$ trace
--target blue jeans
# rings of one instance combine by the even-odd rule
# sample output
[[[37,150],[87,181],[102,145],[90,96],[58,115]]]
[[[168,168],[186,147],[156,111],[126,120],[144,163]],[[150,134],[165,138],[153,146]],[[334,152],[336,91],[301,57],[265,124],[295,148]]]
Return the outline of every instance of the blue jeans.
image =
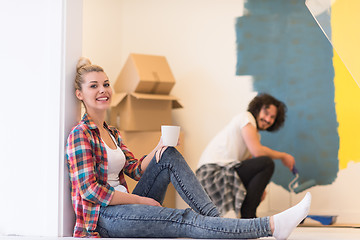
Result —
[[[185,209],[175,209],[145,205],[139,205],[135,204],[101,207],[97,228],[97,230],[102,237],[131,238],[143,238],[147,237],[158,238],[233,238],[255,238],[271,236],[269,217],[252,219],[231,219],[218,217],[220,214],[198,181],[196,177],[182,156],[175,148],[170,147],[165,150],[161,159],[157,164],[155,158],[152,159],[142,177],[135,188],[133,194],[152,198],[162,203],[168,184],[171,182],[179,194],[191,208]]]

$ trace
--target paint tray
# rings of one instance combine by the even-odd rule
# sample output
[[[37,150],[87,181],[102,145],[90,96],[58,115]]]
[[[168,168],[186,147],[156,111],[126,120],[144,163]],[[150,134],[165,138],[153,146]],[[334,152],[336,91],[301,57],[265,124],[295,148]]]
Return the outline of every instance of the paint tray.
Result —
[[[335,223],[337,218],[337,216],[335,215],[309,215],[306,217],[319,222],[323,225],[331,225]]]

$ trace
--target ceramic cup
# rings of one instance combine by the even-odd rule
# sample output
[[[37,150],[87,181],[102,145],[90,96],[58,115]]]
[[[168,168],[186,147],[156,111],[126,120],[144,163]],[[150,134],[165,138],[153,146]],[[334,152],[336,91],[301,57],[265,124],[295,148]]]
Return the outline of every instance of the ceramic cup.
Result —
[[[162,125],[161,128],[162,138],[164,146],[169,146],[174,147],[178,145],[178,141],[180,132],[180,126],[174,126],[166,125]]]

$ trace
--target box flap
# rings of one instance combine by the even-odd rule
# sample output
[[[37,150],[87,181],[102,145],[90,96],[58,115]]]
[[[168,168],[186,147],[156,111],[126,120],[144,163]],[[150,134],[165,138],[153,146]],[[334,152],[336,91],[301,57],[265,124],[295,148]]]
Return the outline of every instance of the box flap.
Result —
[[[160,100],[176,100],[177,98],[171,95],[154,94],[140,93],[132,93],[128,94],[138,99],[143,99]]]
[[[112,101],[110,106],[113,107],[117,106],[127,95],[127,93],[114,93],[112,96]]]
[[[172,108],[175,109],[179,108],[183,108],[183,107],[179,102],[178,100],[173,100],[172,104]]]
[[[171,95],[154,94],[136,93],[127,93],[121,92],[123,93],[114,93],[112,96],[111,108],[112,107],[116,107],[120,102],[124,100],[127,95],[131,96],[137,99],[158,100],[162,101],[163,100],[170,101],[168,100],[172,101],[172,108],[175,109],[179,108],[183,108],[183,106],[181,105],[176,97]]]
[[[171,100],[172,102],[172,108],[182,108],[182,106],[178,101],[178,99],[174,96],[170,95],[154,94],[136,93],[131,93],[130,95],[138,99],[142,99],[157,100]]]

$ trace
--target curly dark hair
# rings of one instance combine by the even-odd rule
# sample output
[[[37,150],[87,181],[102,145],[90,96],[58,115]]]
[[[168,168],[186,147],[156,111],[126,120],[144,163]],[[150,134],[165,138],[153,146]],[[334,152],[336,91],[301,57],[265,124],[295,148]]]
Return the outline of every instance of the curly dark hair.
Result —
[[[285,121],[286,114],[287,108],[285,104],[272,96],[270,94],[264,93],[260,93],[250,102],[248,106],[248,110],[255,118],[256,119],[260,111],[263,106],[268,107],[273,104],[277,109],[277,113],[276,118],[273,124],[268,128],[265,130],[270,132],[279,130],[283,125]]]

